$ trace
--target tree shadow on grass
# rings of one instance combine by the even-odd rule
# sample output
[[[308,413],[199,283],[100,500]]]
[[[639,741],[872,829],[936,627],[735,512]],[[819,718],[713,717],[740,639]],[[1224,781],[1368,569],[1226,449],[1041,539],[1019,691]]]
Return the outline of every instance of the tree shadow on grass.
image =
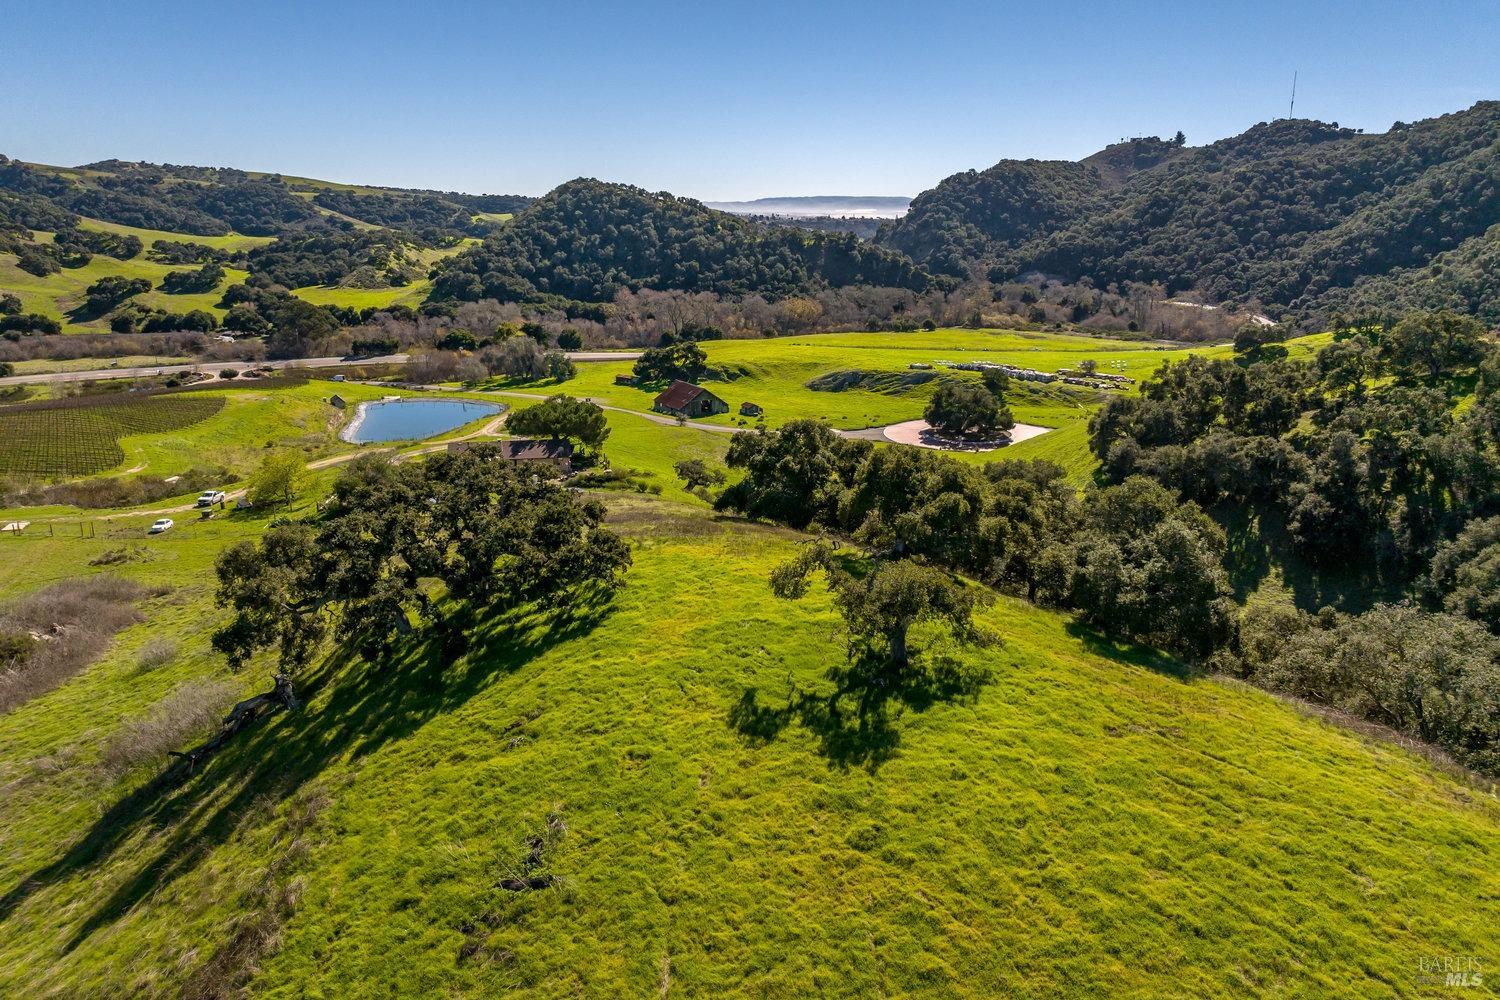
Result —
[[[1274,571],[1298,608],[1311,613],[1326,605],[1351,613],[1361,613],[1382,600],[1398,600],[1401,588],[1381,583],[1374,566],[1367,559],[1351,560],[1346,566],[1317,568],[1306,560],[1302,548],[1288,526],[1284,514],[1265,504],[1254,511],[1225,504],[1211,508],[1210,513],[1225,531],[1228,543],[1226,567],[1236,600],[1242,602],[1255,593]]]
[[[37,892],[104,862],[139,831],[170,832],[151,857],[84,921],[63,947],[67,953],[196,866],[216,848],[255,823],[257,818],[340,760],[364,756],[414,733],[433,718],[460,707],[499,678],[516,671],[552,647],[592,631],[611,610],[607,602],[593,601],[556,612],[506,615],[473,632],[431,629],[396,653],[385,666],[357,665],[348,654],[335,654],[298,682],[305,707],[298,712],[280,713],[234,740],[198,773],[175,785],[160,777],[132,791],[106,811],[71,848],[0,896],[0,923]]]
[[[1272,571],[1272,554],[1269,544],[1263,536],[1260,520],[1250,508],[1240,505],[1223,505],[1212,510],[1211,514],[1225,531],[1227,545],[1224,562],[1227,574],[1237,602],[1242,603],[1255,591]]]
[[[1196,675],[1190,666],[1177,658],[1154,648],[1116,639],[1087,624],[1075,621],[1065,625],[1065,631],[1082,644],[1086,651],[1093,655],[1139,667],[1182,681],[1192,680]]]
[[[941,657],[929,665],[897,669],[885,660],[866,657],[849,664],[832,667],[824,674],[833,684],[833,691],[813,692],[792,684],[782,704],[763,703],[756,687],[746,688],[728,714],[728,725],[752,745],[765,745],[775,740],[790,724],[799,724],[816,738],[818,752],[836,768],[862,767],[873,773],[896,753],[902,739],[897,724],[905,709],[921,712],[940,702],[971,703],[991,678],[985,670]]]

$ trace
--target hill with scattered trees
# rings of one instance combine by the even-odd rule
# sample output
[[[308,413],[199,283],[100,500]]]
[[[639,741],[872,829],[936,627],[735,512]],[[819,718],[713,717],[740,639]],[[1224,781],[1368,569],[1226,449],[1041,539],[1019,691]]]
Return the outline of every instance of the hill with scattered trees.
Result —
[[[119,225],[205,236],[220,236],[236,233],[255,236],[279,236],[307,230],[356,228],[362,225],[417,231],[433,229],[484,235],[490,224],[476,216],[517,212],[532,200],[514,195],[470,195],[451,192],[363,187],[249,172],[243,170],[107,160],[72,168],[32,164],[0,156],[0,222],[49,231],[77,224],[78,215]]]

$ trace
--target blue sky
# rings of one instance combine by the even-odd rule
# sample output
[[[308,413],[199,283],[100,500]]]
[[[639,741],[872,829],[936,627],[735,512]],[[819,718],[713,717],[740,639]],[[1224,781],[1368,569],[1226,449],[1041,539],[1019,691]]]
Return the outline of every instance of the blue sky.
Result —
[[[1293,70],[1300,71],[1297,114],[1374,130],[1500,98],[1500,2],[1444,2],[1076,3],[867,2],[409,3],[316,4],[273,0],[236,4],[0,1],[0,152],[32,161],[73,164],[109,157],[239,167],[378,184],[537,195],[574,176],[594,176],[713,200],[799,194],[915,194],[950,173],[1010,157],[1077,158],[1125,135],[1184,133],[1196,146],[1285,113]]]

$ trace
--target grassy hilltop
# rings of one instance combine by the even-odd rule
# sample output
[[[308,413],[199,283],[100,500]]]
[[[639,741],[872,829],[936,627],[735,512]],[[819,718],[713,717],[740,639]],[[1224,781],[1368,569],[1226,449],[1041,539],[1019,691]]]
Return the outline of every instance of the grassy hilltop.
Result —
[[[21,314],[58,321],[66,333],[109,332],[112,319],[157,309],[179,319],[199,309],[223,321],[227,310],[224,293],[254,274],[266,275],[312,304],[356,309],[415,306],[427,299],[433,285],[427,274],[435,263],[475,245],[530,201],[523,197],[383,188],[218,168],[103,161],[78,168],[31,164],[0,155],[0,291],[18,297]],[[85,308],[88,288],[105,277],[147,282],[147,290]],[[163,281],[172,271],[192,272],[210,260],[224,268],[216,283],[206,279],[169,293]],[[200,322],[182,328],[202,330]],[[177,245],[158,249],[158,241]]]

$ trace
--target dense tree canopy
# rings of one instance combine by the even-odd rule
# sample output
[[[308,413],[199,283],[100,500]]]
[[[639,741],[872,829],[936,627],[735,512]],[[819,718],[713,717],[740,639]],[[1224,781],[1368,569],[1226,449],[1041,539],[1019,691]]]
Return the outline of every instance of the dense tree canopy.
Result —
[[[210,262],[195,270],[189,271],[171,271],[162,279],[161,290],[168,294],[185,294],[204,293],[213,291],[224,278],[225,274],[224,268],[216,262]]]
[[[507,420],[507,430],[512,434],[576,440],[594,452],[602,448],[610,433],[608,421],[602,408],[590,401],[565,395],[553,395],[543,402],[512,413]]]
[[[1084,504],[1081,529],[1043,555],[1041,596],[1079,610],[1083,619],[1106,634],[1130,637],[1202,658],[1227,644],[1234,635],[1236,618],[1228,580],[1222,564],[1227,542],[1223,531],[1194,504],[1180,505],[1168,490],[1142,477],[1133,477],[1119,486],[1099,491]]]
[[[933,395],[923,415],[929,425],[939,433],[951,437],[979,440],[995,440],[1012,429],[1016,424],[1008,408],[986,386],[965,382],[946,382],[939,387]]]
[[[442,581],[450,602],[476,610],[504,608],[531,601],[556,604],[586,590],[611,591],[620,585],[631,558],[624,542],[601,526],[604,510],[595,502],[580,502],[555,483],[528,475],[479,453],[439,454],[426,461],[394,465],[375,455],[357,462],[336,482],[330,505],[316,520],[274,524],[259,542],[242,542],[225,550],[218,560],[219,603],[233,611],[234,618],[214,635],[214,646],[239,665],[262,649],[277,647],[282,672],[293,673],[310,659],[325,638],[333,637],[378,663],[394,642],[412,627],[413,614],[432,621],[442,617],[421,581]]]
[[[87,288],[86,295],[85,310],[92,315],[101,315],[132,296],[151,290],[151,282],[144,278],[128,278],[117,276],[106,276],[96,281]]]
[[[1444,748],[1470,766],[1493,772],[1500,768],[1500,640],[1470,619],[1431,613],[1406,605],[1380,606],[1356,617],[1327,610],[1315,616],[1285,608],[1263,608],[1251,610],[1244,624],[1249,676],[1266,686],[1344,710]]]
[[[934,270],[952,274],[987,274],[999,281],[1034,271],[1097,283],[1160,282],[1170,293],[1193,288],[1215,300],[1271,302],[1303,314],[1326,315],[1335,308],[1479,308],[1488,322],[1500,321],[1500,303],[1481,263],[1495,258],[1494,225],[1500,214],[1500,102],[1486,101],[1464,111],[1371,135],[1307,120],[1277,120],[1205,147],[1188,148],[1157,142],[1135,159],[1106,151],[1079,164],[1006,161],[985,172],[957,174],[915,199],[907,217],[883,229],[877,241],[905,251]]]
[[[641,383],[656,384],[678,380],[696,383],[708,373],[707,357],[702,348],[692,341],[684,341],[645,350],[632,367],[635,376]]]
[[[1500,399],[1490,387],[1496,352],[1472,321],[1443,313],[1410,315],[1388,329],[1347,334],[1321,350],[1312,365],[1272,358],[1240,363],[1199,359],[1163,366],[1136,397],[1110,399],[1090,421],[1091,447],[1113,482],[1144,472],[1185,498],[1206,504],[1235,503],[1283,519],[1297,545],[1295,557],[1327,570],[1358,565],[1393,587],[1406,587],[1423,575],[1438,546],[1460,535],[1468,521],[1500,513],[1496,417]],[[1458,414],[1455,395],[1477,376],[1474,405]]]
[[[865,244],[849,234],[822,234],[768,227],[708,209],[696,201],[593,180],[575,180],[555,189],[485,241],[484,245],[440,262],[434,291],[437,297],[464,300],[532,301],[549,296],[586,301],[610,301],[620,289],[676,289],[732,295],[755,293],[780,298],[824,286],[873,285],[925,290],[932,279],[902,255]]]

